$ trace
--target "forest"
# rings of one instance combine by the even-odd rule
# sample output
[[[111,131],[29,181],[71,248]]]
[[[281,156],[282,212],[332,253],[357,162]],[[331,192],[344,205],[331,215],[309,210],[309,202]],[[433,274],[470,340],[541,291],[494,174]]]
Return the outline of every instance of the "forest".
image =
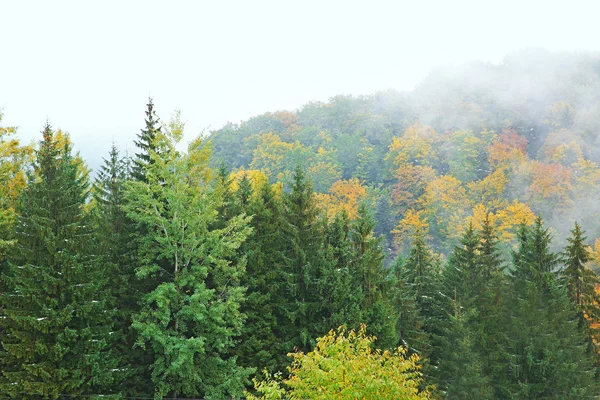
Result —
[[[237,124],[230,123],[184,144],[185,122],[179,110],[161,120],[150,97],[132,155],[113,145],[99,170],[91,171],[66,132],[45,123],[37,143],[22,143],[15,127],[0,126],[0,399],[65,399],[70,398],[171,399],[586,399],[600,396],[600,97],[600,55],[527,51],[510,54],[499,64],[474,63],[436,69],[411,92],[386,91],[364,96],[341,95],[291,111],[268,112]]]

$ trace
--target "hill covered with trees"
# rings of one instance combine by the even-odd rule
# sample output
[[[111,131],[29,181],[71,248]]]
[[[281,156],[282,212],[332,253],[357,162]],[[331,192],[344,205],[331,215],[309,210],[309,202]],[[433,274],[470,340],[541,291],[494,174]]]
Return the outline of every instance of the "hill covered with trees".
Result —
[[[133,157],[125,157],[114,145],[93,180],[84,160],[74,151],[69,135],[46,124],[38,144],[21,144],[13,127],[0,129],[0,397],[20,399],[97,398],[286,398],[543,399],[589,398],[599,395],[600,302],[596,270],[600,264],[599,191],[600,57],[588,54],[561,54],[531,51],[510,55],[501,65],[475,64],[436,70],[411,93],[385,92],[363,97],[338,96],[325,103],[308,104],[299,110],[268,113],[197,138],[181,149],[185,126],[177,112],[168,123],[161,122],[150,98]]]

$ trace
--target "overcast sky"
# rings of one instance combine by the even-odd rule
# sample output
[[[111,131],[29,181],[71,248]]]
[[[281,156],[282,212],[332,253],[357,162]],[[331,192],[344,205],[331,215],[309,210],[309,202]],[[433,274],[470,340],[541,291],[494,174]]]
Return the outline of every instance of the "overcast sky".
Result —
[[[95,168],[113,141],[132,150],[132,140],[143,124],[145,104],[149,94],[154,98],[158,114],[166,120],[175,109],[180,109],[187,126],[187,139],[206,129],[218,129],[227,121],[236,122],[267,111],[294,109],[311,100],[325,101],[336,94],[367,94],[390,88],[401,90],[412,89],[435,66],[481,60],[497,63],[509,52],[533,46],[540,46],[552,50],[600,50],[600,25],[597,21],[600,3],[596,1],[460,1],[456,0],[424,1],[326,1],[216,1],[58,1],[0,0],[0,107],[4,108],[4,125],[19,125],[19,136],[26,141],[37,138],[46,118],[56,127],[70,132],[76,147]]]

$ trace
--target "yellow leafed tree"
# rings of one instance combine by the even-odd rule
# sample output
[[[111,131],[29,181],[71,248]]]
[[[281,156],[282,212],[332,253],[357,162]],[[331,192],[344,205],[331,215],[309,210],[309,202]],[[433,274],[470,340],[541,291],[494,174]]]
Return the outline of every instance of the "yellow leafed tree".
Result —
[[[334,183],[329,190],[329,194],[316,194],[320,204],[320,207],[326,211],[328,217],[333,218],[338,212],[345,211],[350,219],[356,218],[360,201],[364,200],[367,195],[367,190],[358,179],[353,178],[349,180],[339,180]]]
[[[405,400],[432,399],[432,388],[422,389],[424,382],[419,361],[419,357],[415,354],[407,356],[406,349],[401,347],[391,351],[373,350],[374,337],[366,334],[366,328],[363,324],[358,332],[346,332],[343,328],[333,331],[319,339],[314,350],[306,354],[301,352],[290,354],[293,358],[293,365],[289,368],[290,376],[281,382],[280,376],[274,379],[267,375],[267,380],[263,382],[254,381],[259,397],[247,393],[249,400],[288,399],[401,399]]]

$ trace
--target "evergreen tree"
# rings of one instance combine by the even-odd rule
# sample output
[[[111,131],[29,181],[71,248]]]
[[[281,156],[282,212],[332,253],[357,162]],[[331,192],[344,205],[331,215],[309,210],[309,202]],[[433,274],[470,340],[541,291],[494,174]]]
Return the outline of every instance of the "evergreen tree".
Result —
[[[72,156],[69,143],[58,143],[50,126],[46,124],[27,187],[22,195],[19,216],[15,229],[16,247],[8,256],[8,272],[2,277],[7,288],[0,298],[5,316],[0,322],[5,332],[2,343],[5,351],[0,358],[2,368],[1,391],[13,398],[41,399],[102,393],[110,394],[116,360],[111,351],[111,313],[104,272],[93,256],[89,220],[85,207],[88,191],[87,177],[76,158]]]
[[[244,264],[230,262],[249,232],[247,217],[239,216],[231,219],[223,229],[213,229],[221,199],[218,192],[210,186],[211,172],[208,167],[209,151],[197,140],[190,145],[188,153],[181,155],[174,147],[181,136],[158,135],[155,143],[164,151],[150,153],[152,162],[145,166],[146,180],[127,183],[125,209],[129,217],[146,228],[147,232],[141,240],[139,252],[140,266],[136,272],[139,277],[153,277],[156,285],[142,298],[141,310],[134,317],[133,326],[139,334],[136,345],[150,349],[153,359],[151,370],[156,400],[168,395],[175,398],[179,395],[215,398],[240,395],[250,371],[237,366],[232,350],[236,338],[241,332],[243,317],[240,311],[244,291],[239,282],[243,274]]]
[[[151,361],[148,354],[142,348],[133,348],[137,335],[132,326],[132,316],[139,311],[139,303],[150,282],[136,278],[135,271],[137,263],[136,230],[133,221],[127,217],[123,208],[125,204],[125,186],[130,177],[131,170],[129,160],[120,156],[118,149],[114,144],[98,173],[94,184],[93,197],[95,202],[94,215],[96,245],[102,257],[98,260],[105,265],[116,312],[114,319],[114,347],[120,356],[119,368],[121,388],[120,392],[127,396],[148,396],[152,394],[149,366]]]
[[[350,238],[350,230],[348,217],[345,212],[340,212],[324,227],[325,233],[325,242],[321,250],[321,259],[323,267],[323,276],[320,296],[324,306],[323,325],[319,330],[325,332],[333,328],[343,325],[357,328],[362,321],[361,309],[363,294],[361,288],[355,285],[354,274],[353,256]]]
[[[568,286],[569,297],[578,308],[581,322],[585,320],[584,314],[593,317],[599,317],[597,302],[598,300],[595,290],[595,286],[598,282],[597,275],[592,271],[586,268],[586,264],[591,258],[589,252],[584,243],[587,238],[578,223],[575,223],[574,229],[571,232],[572,236],[567,239],[568,243],[564,252],[566,267],[563,273]]]
[[[401,344],[408,347],[412,351],[420,354],[422,358],[428,358],[432,351],[432,334],[438,329],[439,319],[439,312],[437,304],[437,293],[439,288],[438,275],[433,255],[427,246],[421,233],[417,232],[411,248],[409,256],[403,264],[395,266],[398,286],[395,303],[399,312],[398,327],[398,333]]]
[[[576,311],[568,297],[566,288],[560,284],[557,275],[559,266],[560,256],[550,251],[551,235],[543,226],[542,220],[538,217],[531,228],[522,225],[519,234],[519,248],[514,254],[514,269],[511,273],[512,285],[510,296],[512,300],[508,307],[508,341],[506,345],[508,364],[508,372],[499,388],[502,398],[580,398],[597,394],[597,386],[593,380],[592,359],[586,354],[584,337],[578,326]]]
[[[587,238],[578,223],[575,223],[574,229],[571,232],[572,236],[567,239],[568,243],[563,253],[566,265],[563,274],[567,284],[569,297],[575,305],[578,312],[579,327],[587,333],[590,353],[597,355],[597,351],[596,344],[600,339],[596,331],[590,329],[590,322],[595,322],[600,321],[600,299],[596,291],[596,286],[599,282],[598,276],[592,271],[585,266],[591,257],[587,248],[584,243]]]
[[[351,225],[350,237],[352,246],[352,270],[354,277],[354,287],[361,289],[362,297],[361,309],[363,313],[362,322],[367,325],[367,329],[377,337],[379,345],[383,347],[391,347],[397,343],[398,337],[395,328],[396,323],[394,311],[385,293],[387,273],[384,269],[384,257],[382,246],[383,237],[374,237],[374,231],[376,224],[372,215],[365,203],[360,203],[358,210],[358,217]]]
[[[455,246],[443,275],[443,294],[441,303],[447,311],[447,316],[441,326],[442,330],[439,346],[440,358],[438,372],[441,387],[447,391],[449,398],[460,398],[470,392],[473,397],[477,391],[482,398],[490,398],[495,392],[486,387],[494,382],[494,374],[501,363],[503,353],[501,328],[502,274],[497,240],[488,215],[485,219],[481,232],[476,233],[471,225],[466,229],[459,246]],[[461,378],[457,375],[461,369],[465,369],[465,377]]]
[[[477,304],[477,297],[480,293],[479,286],[481,282],[478,265],[479,257],[477,252],[477,248],[479,243],[479,237],[470,223],[460,241],[460,245],[455,246],[450,256],[449,262],[443,272],[442,278],[444,293],[443,301],[450,316],[454,313],[455,304],[458,303],[462,307],[470,307]]]
[[[285,281],[283,273],[285,243],[283,231],[283,207],[270,184],[266,183],[259,188],[258,193],[253,192],[249,180],[245,176],[240,180],[235,199],[245,213],[253,217],[250,224],[253,229],[252,233],[240,248],[240,253],[247,258],[246,270],[241,283],[247,288],[246,300],[240,309],[247,317],[235,351],[239,356],[239,364],[248,367],[255,367],[261,370],[266,369],[272,372],[284,369],[288,362],[286,355],[291,349],[285,348],[281,345],[280,325],[284,319],[279,307],[283,301],[282,292]]]
[[[441,340],[440,359],[438,365],[439,375],[441,376],[439,388],[445,392],[447,399],[495,399],[492,383],[489,376],[485,371],[485,367],[477,342],[474,331],[470,327],[471,322],[476,316],[470,315],[475,309],[465,309],[455,300],[453,313],[450,317],[449,323]]]
[[[322,224],[318,221],[318,210],[312,186],[305,177],[304,172],[298,165],[295,172],[291,186],[291,191],[284,195],[286,249],[285,256],[286,260],[285,271],[287,279],[284,309],[288,320],[283,332],[285,345],[290,351],[295,348],[305,351],[312,349],[316,343],[316,339],[323,333],[323,303],[321,298],[322,260],[320,254],[323,238]]]
[[[147,105],[145,124],[145,128],[138,134],[135,144],[140,150],[140,152],[136,154],[133,163],[132,175],[133,179],[140,181],[146,181],[145,174],[150,165],[154,163],[153,157],[151,156],[152,152],[159,152],[163,151],[157,147],[157,137],[162,134],[162,128],[160,124],[160,120],[157,116],[154,107],[153,99],[149,97]]]

